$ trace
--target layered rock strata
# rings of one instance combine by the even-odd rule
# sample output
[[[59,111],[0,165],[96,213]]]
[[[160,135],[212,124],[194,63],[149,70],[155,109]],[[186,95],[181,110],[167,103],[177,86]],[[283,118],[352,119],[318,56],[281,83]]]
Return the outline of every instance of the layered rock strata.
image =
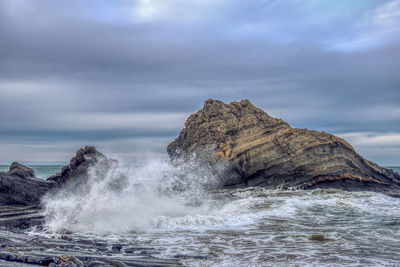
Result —
[[[383,168],[365,159],[355,151],[351,145],[339,137],[323,132],[312,130],[293,128],[283,120],[272,117],[246,100],[226,104],[220,101],[210,99],[206,101],[203,108],[188,118],[183,129],[178,136],[167,148],[170,157],[175,158],[189,155],[214,148],[214,152],[208,155],[209,161],[229,161],[232,167],[232,175],[238,177],[231,185],[235,184],[248,186],[259,185],[271,187],[296,188],[306,189],[311,188],[338,188],[348,190],[368,190],[382,192],[393,195],[399,195],[400,189],[400,175],[389,169]]]

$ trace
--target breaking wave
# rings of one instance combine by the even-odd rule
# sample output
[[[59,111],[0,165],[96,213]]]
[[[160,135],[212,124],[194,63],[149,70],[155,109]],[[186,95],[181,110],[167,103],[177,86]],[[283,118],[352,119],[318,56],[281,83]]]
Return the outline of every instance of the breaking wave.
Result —
[[[178,160],[173,163],[166,159],[159,158],[149,160],[143,164],[130,166],[124,166],[116,161],[110,168],[102,166],[95,166],[89,169],[85,182],[68,186],[56,192],[49,193],[43,198],[44,214],[46,218],[46,228],[51,231],[58,232],[66,230],[76,232],[95,232],[99,233],[114,232],[142,231],[158,228],[166,218],[181,218],[187,215],[202,214],[208,213],[216,207],[208,191],[218,187],[225,182],[227,166],[222,163],[212,166],[194,157],[188,161]]]

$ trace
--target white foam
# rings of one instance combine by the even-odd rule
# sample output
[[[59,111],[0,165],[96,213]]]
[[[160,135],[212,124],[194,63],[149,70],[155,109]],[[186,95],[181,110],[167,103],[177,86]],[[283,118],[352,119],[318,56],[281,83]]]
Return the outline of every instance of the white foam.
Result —
[[[117,164],[110,169],[102,170],[101,166],[96,166],[89,171],[87,182],[78,188],[66,188],[54,194],[48,194],[43,201],[47,228],[52,231],[59,231],[65,229],[81,232],[113,232],[142,231],[162,226],[165,218],[183,218],[187,216],[201,214],[210,210],[206,189],[215,187],[222,182],[223,178],[221,174],[224,170],[224,166],[218,166],[213,168],[203,163],[193,160],[173,164],[162,158],[150,160],[140,166],[125,166]],[[104,173],[98,174],[100,169]]]

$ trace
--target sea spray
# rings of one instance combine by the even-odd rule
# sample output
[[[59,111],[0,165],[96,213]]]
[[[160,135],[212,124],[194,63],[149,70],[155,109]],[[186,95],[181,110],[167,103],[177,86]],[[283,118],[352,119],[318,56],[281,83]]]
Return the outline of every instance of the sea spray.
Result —
[[[207,213],[214,208],[207,192],[211,189],[217,188],[226,182],[228,165],[222,162],[212,165],[194,156],[189,159],[177,159],[173,162],[162,158],[154,158],[139,165],[131,166],[125,166],[116,161],[106,166],[98,164],[89,169],[87,177],[83,177],[78,183],[68,185],[56,192],[51,192],[43,198],[44,214],[46,218],[45,226],[49,231],[56,232],[65,230],[79,232],[113,233],[135,231],[143,231],[159,227],[159,222],[167,218],[181,217],[186,215]]]

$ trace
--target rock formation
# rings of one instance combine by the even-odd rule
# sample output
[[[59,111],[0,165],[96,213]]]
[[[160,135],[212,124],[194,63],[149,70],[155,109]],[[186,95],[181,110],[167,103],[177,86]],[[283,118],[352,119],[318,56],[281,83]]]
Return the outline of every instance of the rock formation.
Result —
[[[17,162],[13,162],[10,166],[8,174],[10,175],[22,177],[20,178],[35,178],[35,176],[34,171],[30,168],[24,165]]]
[[[12,163],[8,172],[0,172],[0,226],[12,228],[27,228],[33,225],[39,225],[43,222],[44,218],[40,211],[40,201],[43,196],[53,190],[57,190],[66,186],[72,189],[78,187],[80,182],[85,182],[90,167],[97,163],[95,170],[100,175],[105,169],[109,168],[114,161],[108,159],[101,153],[97,151],[94,147],[88,146],[77,151],[76,156],[71,159],[70,164],[64,167],[61,172],[45,180],[36,178],[33,169],[16,162]]]
[[[399,195],[400,189],[400,175],[389,169],[383,168],[363,158],[344,140],[328,133],[311,130],[293,128],[283,120],[272,117],[246,100],[225,104],[220,101],[210,99],[206,101],[203,108],[188,118],[183,129],[176,140],[169,144],[167,150],[171,158],[185,156],[214,146],[214,153],[208,156],[210,161],[222,160],[229,161],[232,167],[232,174],[240,178],[231,184],[252,186],[259,185],[271,187],[296,188],[304,189],[315,188],[338,188],[348,190],[369,190],[387,193],[393,195]]]
[[[43,195],[46,192],[52,187],[52,183],[35,177],[33,170],[21,164],[13,162],[8,172],[0,172],[0,204],[5,205],[33,205],[38,204],[40,199]]]
[[[62,168],[60,173],[48,178],[47,180],[36,178],[33,169],[16,162],[12,163],[8,172],[0,172],[0,205],[28,205],[32,206],[39,205],[41,197],[50,190],[54,188],[58,188],[73,181],[77,181],[84,178],[88,171],[89,167],[101,162],[103,168],[108,167],[113,161],[108,159],[101,153],[91,146],[86,146],[86,147],[77,151],[76,156],[71,159],[70,164]]]
[[[70,164],[62,168],[61,172],[46,179],[54,182],[60,186],[62,185],[71,183],[76,180],[86,176],[88,171],[89,167],[99,163],[100,162],[108,165],[109,161],[103,154],[99,152],[92,146],[86,146],[85,148],[79,149],[74,157],[70,160]]]

